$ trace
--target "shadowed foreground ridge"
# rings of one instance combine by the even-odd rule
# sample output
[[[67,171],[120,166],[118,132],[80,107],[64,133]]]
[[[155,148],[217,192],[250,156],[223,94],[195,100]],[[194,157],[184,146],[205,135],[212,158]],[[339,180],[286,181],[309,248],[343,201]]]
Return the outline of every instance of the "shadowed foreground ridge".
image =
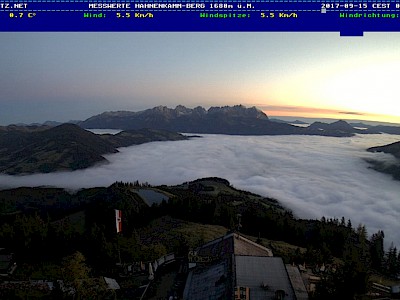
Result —
[[[374,291],[373,282],[382,279],[382,274],[395,279],[398,273],[399,258],[395,247],[391,246],[386,253],[383,247],[384,233],[380,230],[369,238],[364,224],[354,228],[351,221],[344,218],[299,219],[276,200],[234,188],[226,179],[208,177],[173,186],[152,186],[148,183],[130,182],[116,182],[110,186],[84,189],[71,193],[59,188],[19,188],[0,191],[0,243],[7,246],[8,254],[3,256],[13,268],[0,283],[0,299],[70,299],[74,294],[76,299],[169,299],[171,294],[180,299],[235,299],[234,295],[244,291],[253,299],[276,299],[280,295],[288,299],[371,299],[367,295]],[[104,291],[98,280],[103,277],[114,283],[115,290],[110,297],[104,297]],[[163,195],[163,199],[149,206],[149,194],[139,194],[144,190]],[[122,232],[116,233],[115,208],[122,212]],[[390,297],[390,283],[399,281],[386,281],[378,285],[389,290],[385,295]],[[47,285],[48,289],[41,289],[38,283]],[[393,297],[398,300],[399,292]]]
[[[24,127],[15,127],[9,130],[4,130],[0,131],[0,172],[12,175],[28,173],[47,173],[57,171],[83,169],[92,166],[97,163],[108,162],[102,155],[118,152],[117,147],[123,147],[155,141],[180,140],[186,139],[185,136],[175,133],[157,130],[144,129],[122,132],[116,135],[97,135],[81,128],[73,124],[64,124],[51,128],[45,127],[45,129],[28,130]]]

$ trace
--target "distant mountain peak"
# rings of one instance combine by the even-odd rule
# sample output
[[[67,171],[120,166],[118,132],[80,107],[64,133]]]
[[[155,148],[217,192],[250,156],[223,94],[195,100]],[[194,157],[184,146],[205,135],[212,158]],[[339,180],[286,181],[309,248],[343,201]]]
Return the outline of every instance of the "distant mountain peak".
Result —
[[[337,130],[354,131],[354,129],[350,124],[345,121],[341,120],[339,120],[332,123],[315,122],[310,125],[310,128],[329,129],[333,130]]]
[[[116,112],[94,116],[78,124],[85,128],[110,129],[120,129],[124,130],[146,128],[160,129],[178,132],[197,133],[244,135],[286,135],[290,134],[313,135],[320,135],[340,137],[351,136],[358,131],[352,127],[346,121],[339,121],[331,124],[319,123],[314,123],[308,127],[302,127],[284,123],[272,122],[264,112],[254,107],[247,107],[241,104],[231,106],[212,106],[207,110],[200,106],[193,108],[188,108],[182,105],[178,105],[174,108],[169,108],[166,106],[159,106],[139,112]]]
[[[222,114],[229,115],[236,117],[255,117],[253,118],[268,120],[268,116],[263,112],[255,107],[255,106],[248,108],[241,104],[239,105],[230,106],[216,107],[210,107],[207,113],[212,114],[218,113]]]
[[[164,106],[161,105],[154,107],[153,110],[156,111],[164,112],[170,110],[167,106]]]
[[[337,121],[330,124],[330,125],[335,128],[339,129],[343,129],[350,130],[354,128],[347,122],[343,120],[339,120]]]

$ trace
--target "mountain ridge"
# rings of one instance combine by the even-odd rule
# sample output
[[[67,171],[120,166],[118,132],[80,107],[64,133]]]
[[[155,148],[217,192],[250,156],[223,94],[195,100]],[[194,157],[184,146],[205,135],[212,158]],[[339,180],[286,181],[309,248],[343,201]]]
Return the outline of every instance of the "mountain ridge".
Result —
[[[375,160],[367,160],[372,166],[373,169],[380,172],[392,175],[394,179],[399,180],[400,180],[400,162],[399,160],[397,164],[395,163],[387,164],[383,162]],[[371,147],[367,149],[367,151],[372,152],[381,152],[391,154],[398,159],[400,159],[400,141],[389,144],[381,146]]]
[[[348,125],[337,126],[328,124],[322,127],[302,127],[280,122],[275,122],[268,117],[265,113],[255,107],[246,108],[245,106],[241,105],[217,107],[211,107],[207,110],[200,106],[191,109],[179,104],[175,109],[169,108],[165,106],[159,106],[141,111],[135,112],[125,111],[107,112],[91,117],[84,121],[78,123],[79,126],[90,129],[120,129],[125,130],[129,129],[150,128],[182,132],[210,134],[251,135],[315,135],[341,137],[347,137],[352,136],[356,133],[367,133],[355,129],[346,122],[342,121]]]
[[[108,161],[102,155],[118,152],[117,148],[140,144],[155,141],[178,140],[188,139],[186,137],[176,133],[158,130],[148,129],[124,131],[114,136],[109,134],[103,135],[97,135],[82,128],[74,124],[66,123],[58,126],[40,130],[31,131],[27,131],[22,128],[9,131],[0,131],[0,173],[5,173],[11,175],[28,173],[46,173],[64,170],[72,170],[83,169],[92,166],[97,163],[104,163]]]
[[[372,147],[368,148],[368,151],[371,152],[380,152],[389,153],[393,155],[398,158],[400,158],[400,141],[398,142],[396,142],[381,146]]]

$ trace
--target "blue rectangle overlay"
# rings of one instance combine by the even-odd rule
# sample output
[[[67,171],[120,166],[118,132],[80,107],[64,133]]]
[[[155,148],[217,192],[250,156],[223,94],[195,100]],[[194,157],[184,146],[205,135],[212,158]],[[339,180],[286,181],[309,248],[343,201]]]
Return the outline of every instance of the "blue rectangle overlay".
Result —
[[[319,31],[338,32],[342,35],[361,35],[365,32],[400,31],[400,3],[395,2],[369,1],[250,1],[243,2],[239,1],[138,1],[133,2],[111,1],[34,1],[0,1],[0,31],[292,31],[296,32],[307,31]]]

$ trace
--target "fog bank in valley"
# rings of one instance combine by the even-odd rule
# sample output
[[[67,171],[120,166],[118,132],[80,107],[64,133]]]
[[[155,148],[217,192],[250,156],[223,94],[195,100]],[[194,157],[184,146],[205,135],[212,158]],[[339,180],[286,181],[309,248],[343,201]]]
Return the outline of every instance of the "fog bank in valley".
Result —
[[[388,135],[362,135],[349,138],[337,138],[313,136],[245,136],[203,135],[203,137],[184,141],[164,142],[156,142],[119,149],[120,153],[105,156],[111,162],[80,171],[20,176],[0,175],[0,188],[8,188],[22,186],[57,186],[72,189],[97,186],[107,186],[116,181],[133,181],[148,182],[155,185],[168,184],[177,184],[203,177],[214,176],[228,179],[233,186],[277,199],[297,216],[303,218],[340,217],[350,218],[354,226],[360,223],[366,224],[369,235],[382,228],[385,233],[385,242],[400,245],[400,233],[397,229],[400,216],[400,182],[392,180],[391,176],[379,173],[371,169],[365,159],[394,160],[391,155],[382,153],[370,153],[364,150],[372,146],[382,145],[400,140],[400,136]]]

